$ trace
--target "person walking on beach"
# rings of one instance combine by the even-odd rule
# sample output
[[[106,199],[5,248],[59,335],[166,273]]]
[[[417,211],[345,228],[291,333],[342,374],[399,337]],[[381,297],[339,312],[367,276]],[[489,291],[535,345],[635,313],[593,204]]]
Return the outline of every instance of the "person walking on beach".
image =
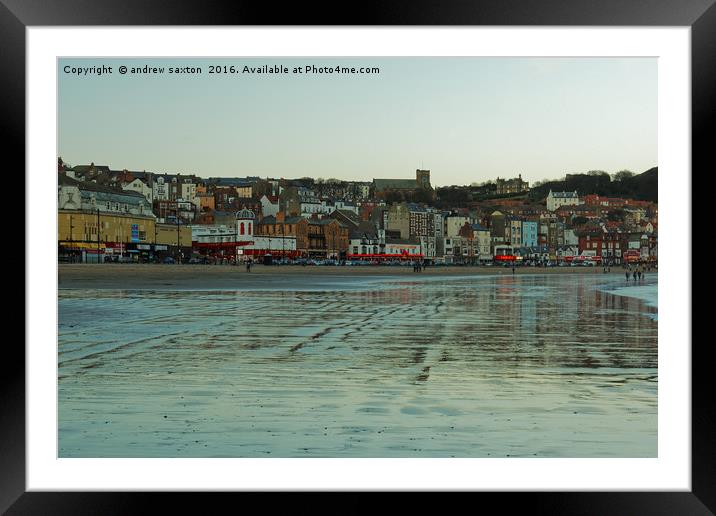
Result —
[[[513,263],[512,268],[512,273],[514,276],[515,272],[515,266]]]
[[[640,265],[639,268],[637,270],[637,275],[640,282],[642,278],[642,268]]]
[[[251,260],[248,260],[246,263],[246,271],[249,272],[250,272],[251,266]]]
[[[636,268],[633,272],[633,279],[635,283],[637,280],[637,271]]]

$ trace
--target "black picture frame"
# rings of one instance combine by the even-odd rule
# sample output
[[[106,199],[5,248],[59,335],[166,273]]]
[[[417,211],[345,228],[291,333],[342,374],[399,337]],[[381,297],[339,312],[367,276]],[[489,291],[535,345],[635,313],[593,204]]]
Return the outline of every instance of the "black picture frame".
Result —
[[[152,25],[384,25],[617,26],[690,26],[692,40],[692,169],[706,168],[706,157],[711,149],[716,117],[716,0],[599,0],[496,0],[428,2],[424,0],[406,2],[373,0],[341,3],[295,3],[278,8],[270,3],[238,1],[227,3],[148,0],[68,0],[51,2],[40,0],[0,0],[0,69],[3,73],[0,124],[1,135],[16,170],[25,170],[25,28],[32,26]],[[715,414],[706,345],[692,347],[692,490],[688,492],[478,493],[478,501],[470,500],[473,509],[493,501],[504,507],[524,506],[525,510],[539,514],[713,514],[716,508]],[[0,380],[0,512],[11,514],[120,514],[146,511],[149,502],[159,502],[165,510],[176,503],[186,510],[194,504],[203,511],[226,501],[227,495],[175,493],[131,493],[25,492],[25,354],[13,338],[5,341],[5,362]],[[371,512],[376,509],[368,496],[353,493],[343,498],[337,512]],[[318,510],[332,505],[331,499],[304,493],[309,499],[300,502],[301,510]],[[422,495],[401,502],[405,511],[424,506]],[[454,499],[455,508],[466,500]],[[682,341],[673,345],[690,345]]]

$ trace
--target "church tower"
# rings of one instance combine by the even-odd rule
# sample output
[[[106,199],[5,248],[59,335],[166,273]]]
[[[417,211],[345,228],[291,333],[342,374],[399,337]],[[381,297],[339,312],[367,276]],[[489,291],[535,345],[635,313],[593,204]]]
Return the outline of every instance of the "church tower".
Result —
[[[430,182],[430,170],[426,170],[416,169],[416,180],[420,187],[426,189],[431,189]]]

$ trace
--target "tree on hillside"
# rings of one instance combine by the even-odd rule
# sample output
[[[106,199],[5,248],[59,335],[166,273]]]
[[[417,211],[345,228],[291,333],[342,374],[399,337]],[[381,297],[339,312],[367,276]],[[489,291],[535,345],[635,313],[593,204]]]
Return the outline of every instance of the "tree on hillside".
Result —
[[[627,179],[634,176],[636,174],[631,171],[627,170],[621,170],[613,175],[613,181],[622,181],[623,179]]]

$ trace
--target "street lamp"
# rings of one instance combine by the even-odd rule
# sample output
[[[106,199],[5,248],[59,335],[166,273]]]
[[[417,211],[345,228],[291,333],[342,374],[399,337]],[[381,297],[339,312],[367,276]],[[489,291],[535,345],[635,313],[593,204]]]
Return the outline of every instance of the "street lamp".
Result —
[[[180,262],[179,258],[180,252],[180,235],[179,214],[179,204],[177,200],[176,209],[176,215],[177,237],[177,247],[176,260],[178,264]]]
[[[100,211],[98,207],[97,209],[97,263],[99,263],[100,259],[99,257],[100,253]]]
[[[70,258],[73,263],[75,255],[74,253],[73,238],[73,217],[74,216],[70,215],[70,232],[69,236],[70,248],[71,249],[70,254]]]

